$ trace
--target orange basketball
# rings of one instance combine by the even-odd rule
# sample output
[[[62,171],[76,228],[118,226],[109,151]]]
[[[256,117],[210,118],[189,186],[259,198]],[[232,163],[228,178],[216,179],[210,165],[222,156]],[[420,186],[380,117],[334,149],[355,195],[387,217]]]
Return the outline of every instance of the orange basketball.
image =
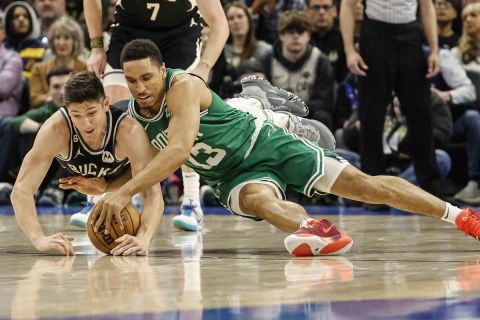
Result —
[[[94,227],[100,214],[100,212],[94,216],[91,214],[88,219],[87,224],[87,230],[88,236],[93,245],[99,250],[110,255],[110,251],[118,245],[114,240],[126,234],[136,235],[141,221],[141,216],[135,207],[131,203],[121,211],[121,218],[123,223],[124,229],[120,229],[120,224],[113,216],[109,235],[105,233],[105,226],[103,223],[97,232],[94,231]]]

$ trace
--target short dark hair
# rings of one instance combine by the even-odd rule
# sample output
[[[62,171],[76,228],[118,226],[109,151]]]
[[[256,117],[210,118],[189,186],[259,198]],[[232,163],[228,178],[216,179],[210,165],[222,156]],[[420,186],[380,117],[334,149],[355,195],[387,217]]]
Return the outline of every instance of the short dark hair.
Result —
[[[96,76],[94,72],[88,71],[82,71],[71,75],[65,84],[64,93],[64,102],[66,106],[67,106],[73,103],[81,103],[87,101],[98,101],[102,100],[105,96],[103,85],[100,79]]]
[[[120,63],[123,68],[123,62],[126,62],[145,59],[145,58],[149,58],[156,62],[160,65],[163,63],[162,55],[159,49],[155,43],[150,40],[146,39],[137,39],[129,42],[125,45],[122,51],[121,56]]]
[[[302,12],[295,10],[289,10],[282,13],[279,19],[278,25],[278,29],[280,34],[290,31],[297,31],[302,32],[306,31],[311,32],[312,30],[312,26],[311,24]]]
[[[47,77],[47,84],[50,85],[50,81],[52,77],[58,76],[71,75],[69,74],[73,71],[69,68],[64,66],[58,66],[54,67],[48,72]]]

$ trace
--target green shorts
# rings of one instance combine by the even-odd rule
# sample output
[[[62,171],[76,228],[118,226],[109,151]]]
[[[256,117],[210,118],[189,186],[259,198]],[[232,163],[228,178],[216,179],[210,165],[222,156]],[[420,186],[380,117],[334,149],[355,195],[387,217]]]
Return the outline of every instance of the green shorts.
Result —
[[[284,128],[279,128],[269,123],[265,122],[250,153],[241,164],[230,173],[223,183],[217,185],[215,193],[224,207],[236,214],[257,220],[261,219],[244,213],[236,206],[231,205],[232,190],[237,192],[245,185],[251,183],[264,183],[274,186],[280,199],[285,199],[285,192],[287,185],[299,192],[311,197],[315,193],[314,185],[324,174],[324,161],[325,157],[336,159],[343,169],[349,162],[332,152],[322,148],[309,141],[287,132]]]

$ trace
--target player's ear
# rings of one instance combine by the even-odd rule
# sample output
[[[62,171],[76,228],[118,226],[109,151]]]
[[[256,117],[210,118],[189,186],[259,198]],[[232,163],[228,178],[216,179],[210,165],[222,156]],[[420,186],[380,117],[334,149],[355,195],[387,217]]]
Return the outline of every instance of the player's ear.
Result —
[[[103,100],[103,107],[106,112],[109,108],[109,97],[107,96],[105,96]]]
[[[162,63],[161,68],[160,66],[160,71],[162,79],[166,79],[166,68],[165,63]]]

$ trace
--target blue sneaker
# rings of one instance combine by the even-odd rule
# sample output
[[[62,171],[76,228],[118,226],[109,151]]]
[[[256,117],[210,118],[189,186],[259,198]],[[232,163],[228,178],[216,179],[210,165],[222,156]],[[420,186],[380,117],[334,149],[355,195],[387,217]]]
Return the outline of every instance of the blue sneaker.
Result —
[[[194,205],[192,201],[188,204],[183,204],[180,209],[181,213],[172,219],[172,225],[176,228],[187,231],[198,231],[202,229],[203,221],[203,211],[199,205]]]
[[[70,225],[78,227],[84,229],[86,229],[87,225],[87,221],[89,216],[92,211],[94,206],[94,202],[87,202],[85,207],[79,212],[76,213],[71,216],[69,223]]]

